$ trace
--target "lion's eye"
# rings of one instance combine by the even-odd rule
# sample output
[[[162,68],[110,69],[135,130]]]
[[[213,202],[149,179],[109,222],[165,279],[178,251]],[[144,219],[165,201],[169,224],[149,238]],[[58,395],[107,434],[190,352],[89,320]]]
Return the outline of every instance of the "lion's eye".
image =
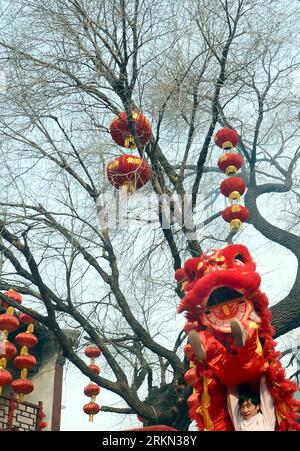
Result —
[[[243,256],[241,254],[237,254],[235,257],[235,261],[236,260],[243,262],[244,262]]]
[[[244,266],[244,263],[240,260],[235,259],[235,261],[234,259],[235,265],[240,266]]]

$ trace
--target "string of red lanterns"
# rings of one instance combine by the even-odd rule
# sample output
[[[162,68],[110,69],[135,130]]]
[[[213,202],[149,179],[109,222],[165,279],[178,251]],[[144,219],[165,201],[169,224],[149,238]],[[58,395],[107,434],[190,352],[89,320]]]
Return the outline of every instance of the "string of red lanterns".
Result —
[[[226,222],[230,223],[230,228],[233,232],[239,230],[243,222],[247,221],[249,213],[247,208],[244,206],[239,204],[241,197],[245,192],[246,186],[242,178],[236,175],[238,170],[242,167],[244,161],[242,156],[233,151],[239,140],[239,135],[235,130],[228,128],[222,128],[215,134],[214,139],[215,144],[226,152],[218,159],[218,168],[227,175],[227,179],[223,180],[220,186],[221,193],[230,200],[231,205],[225,208],[222,213],[222,217]]]
[[[33,334],[35,321],[31,316],[21,313],[18,318],[14,315],[15,307],[10,307],[2,300],[1,305],[7,309],[5,314],[0,315],[0,329],[2,333],[0,345],[0,395],[5,385],[11,385],[12,389],[18,396],[17,401],[22,402],[25,395],[31,393],[34,388],[33,383],[27,378],[28,370],[32,368],[36,365],[36,360],[34,356],[28,354],[28,349],[36,345],[38,341],[35,335]],[[19,333],[15,338],[16,343],[21,347],[20,355],[16,357],[17,352],[16,348],[8,339],[9,333],[13,332],[19,328],[20,322],[28,325],[26,333]],[[20,378],[13,381],[12,375],[6,368],[7,361],[14,358],[13,364],[21,371]],[[21,304],[22,300],[22,295],[11,288],[3,294]]]
[[[18,395],[17,400],[18,402],[22,402],[24,398],[24,395],[28,394],[32,392],[34,388],[32,381],[27,378],[28,370],[33,368],[36,364],[36,358],[28,353],[28,350],[36,345],[38,341],[36,336],[33,334],[34,330],[34,326],[36,322],[31,316],[27,314],[21,313],[19,318],[22,324],[27,324],[27,329],[25,333],[19,333],[15,339],[17,343],[21,348],[20,355],[14,359],[14,365],[21,371],[20,378],[13,381],[11,385],[14,391]]]
[[[7,361],[13,358],[16,354],[16,349],[14,345],[10,343],[8,338],[10,333],[15,331],[19,326],[19,322],[18,318],[14,314],[15,308],[7,305],[8,304],[2,301],[1,305],[6,308],[6,313],[0,315],[0,329],[2,332],[1,336],[0,351],[0,393],[1,395],[4,386],[12,383],[13,378],[10,372],[6,369]],[[22,296],[18,293],[12,289],[11,289],[4,293],[8,297],[20,303],[22,302]]]
[[[84,394],[91,398],[89,403],[85,404],[83,407],[83,411],[89,415],[89,422],[93,422],[93,416],[99,413],[101,407],[96,402],[96,397],[100,392],[100,387],[96,384],[91,381],[84,389]],[[95,363],[95,358],[99,357],[101,353],[100,349],[94,345],[90,345],[84,351],[86,356],[90,359],[89,368],[98,375],[100,373],[100,369]]]

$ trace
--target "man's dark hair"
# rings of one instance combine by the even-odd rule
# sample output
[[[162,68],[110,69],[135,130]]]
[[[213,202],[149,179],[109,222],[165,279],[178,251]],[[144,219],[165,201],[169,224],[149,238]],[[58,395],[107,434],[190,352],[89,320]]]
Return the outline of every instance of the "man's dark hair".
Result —
[[[258,394],[248,391],[250,392],[243,392],[239,394],[239,398],[238,403],[240,407],[244,402],[249,400],[256,406],[260,404],[260,398]]]

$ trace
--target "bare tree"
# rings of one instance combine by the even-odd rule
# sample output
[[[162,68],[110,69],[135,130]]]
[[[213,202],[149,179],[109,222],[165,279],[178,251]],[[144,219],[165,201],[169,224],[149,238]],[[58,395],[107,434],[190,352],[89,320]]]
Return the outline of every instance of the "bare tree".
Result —
[[[31,299],[36,318],[54,333],[66,357],[97,384],[119,395],[126,404],[124,408],[101,407],[103,411],[141,415],[147,424],[163,423],[184,430],[189,424],[186,402],[189,392],[182,379],[186,368],[181,347],[185,339],[182,331],[176,336],[175,312],[180,290],[173,282],[174,271],[189,257],[200,255],[202,250],[235,240],[242,241],[245,234],[253,232],[291,251],[297,259],[298,271],[289,293],[273,307],[273,321],[278,336],[300,326],[300,247],[298,209],[294,207],[299,202],[299,117],[299,98],[290,87],[300,67],[297,41],[297,4],[283,1],[258,3],[253,0],[205,0],[174,2],[150,0],[34,0],[28,1],[16,0],[2,13],[0,42],[2,66],[8,80],[6,92],[1,94],[1,187],[0,250],[4,258],[0,289],[14,288]],[[147,217],[139,218],[139,228],[111,230],[99,226],[96,213],[98,203],[108,194],[112,200],[115,193],[105,180],[105,167],[113,157],[125,151],[113,144],[108,131],[110,120],[121,111],[142,111],[152,120],[152,136],[148,145],[135,150],[151,164],[153,176],[150,184],[143,188],[145,196],[155,195],[157,226],[151,228]],[[249,186],[244,201],[250,212],[250,225],[236,235],[228,234],[219,214],[224,206],[217,190],[221,177],[216,169],[217,151],[211,142],[214,131],[221,126],[230,126],[238,130],[242,138],[238,146],[246,161],[243,176]],[[81,354],[73,350],[62,330],[66,326],[82,331],[82,346],[85,339],[100,346],[106,362],[104,376],[97,376],[88,367]],[[171,228],[163,228],[164,212],[160,196],[174,194],[182,198],[190,194],[193,211],[189,226],[177,222],[176,207],[171,212]],[[200,228],[197,223],[197,197],[204,192],[205,215]],[[271,202],[282,205],[276,218],[268,218]]]

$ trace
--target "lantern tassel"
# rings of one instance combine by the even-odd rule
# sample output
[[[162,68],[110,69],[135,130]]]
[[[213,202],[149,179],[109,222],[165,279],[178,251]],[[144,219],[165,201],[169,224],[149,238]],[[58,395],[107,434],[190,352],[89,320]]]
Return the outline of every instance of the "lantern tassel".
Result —
[[[128,136],[127,135],[124,141],[124,146],[125,148],[129,148],[133,149],[136,148],[135,140],[133,136],[131,135]]]
[[[34,323],[30,323],[27,328],[27,332],[29,333],[33,333],[34,331]]]
[[[4,356],[1,360],[0,358],[0,368],[6,369],[4,368],[6,368],[7,360]]]

